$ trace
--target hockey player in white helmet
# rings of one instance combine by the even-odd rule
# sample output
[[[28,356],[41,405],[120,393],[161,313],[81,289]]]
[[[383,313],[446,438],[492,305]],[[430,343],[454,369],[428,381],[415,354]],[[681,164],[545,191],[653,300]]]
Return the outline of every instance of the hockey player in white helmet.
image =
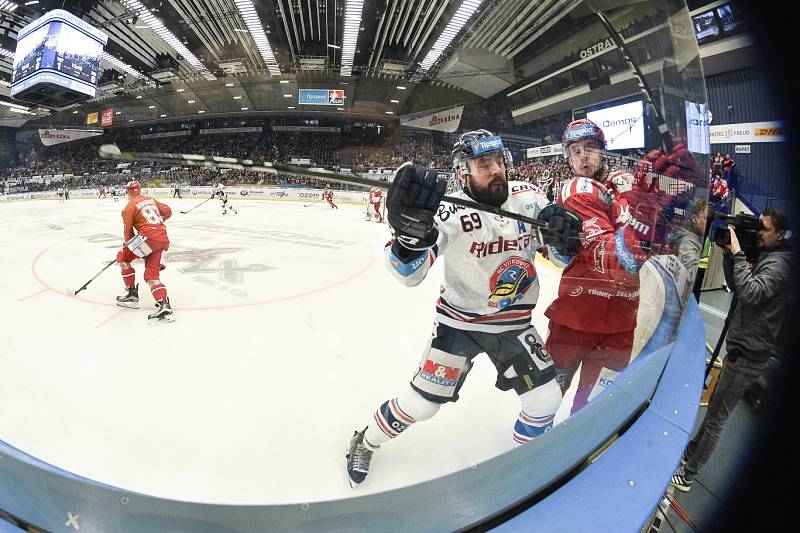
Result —
[[[233,206],[229,204],[228,196],[225,191],[225,187],[222,182],[218,182],[212,189],[212,195],[220,200],[222,209],[222,214],[226,215],[228,210],[232,211],[234,214],[238,214],[238,212]]]
[[[562,397],[551,360],[535,327],[531,323],[531,314],[538,298],[539,282],[533,260],[543,238],[531,225],[482,211],[441,202],[448,182],[437,179],[437,172],[407,162],[397,170],[387,198],[388,220],[395,237],[385,248],[386,264],[391,274],[406,286],[419,285],[436,259],[444,259],[444,272],[432,337],[409,384],[394,397],[379,405],[368,425],[355,433],[350,442],[346,464],[351,486],[365,480],[373,453],[414,423],[434,417],[442,404],[456,401],[476,355],[485,352],[497,369],[496,387],[517,392],[522,406],[516,418],[509,416],[513,440],[520,444],[538,437],[552,426],[553,418]],[[500,137],[483,129],[462,134],[452,149],[453,167],[464,188],[453,195],[535,218],[548,203],[529,183],[507,180],[512,160]],[[576,243],[580,221],[575,219],[571,229],[561,232],[557,237]],[[556,220],[559,214],[552,212],[550,218]]]

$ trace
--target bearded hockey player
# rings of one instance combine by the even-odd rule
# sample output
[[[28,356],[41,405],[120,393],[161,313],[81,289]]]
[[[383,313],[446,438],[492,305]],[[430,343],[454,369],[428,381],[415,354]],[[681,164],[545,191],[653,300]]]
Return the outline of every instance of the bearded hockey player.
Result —
[[[497,370],[496,386],[502,390],[513,390],[519,396],[521,407],[515,421],[509,416],[514,442],[523,444],[541,435],[550,428],[562,397],[554,367],[539,334],[531,323],[531,314],[538,298],[539,282],[534,264],[535,251],[544,244],[542,234],[528,224],[482,211],[441,202],[448,182],[437,179],[437,171],[406,163],[397,170],[387,197],[388,220],[395,237],[385,248],[387,268],[398,281],[409,287],[420,283],[436,260],[444,260],[444,276],[436,309],[434,333],[408,386],[378,407],[368,425],[352,437],[346,460],[351,486],[365,481],[374,451],[415,423],[433,417],[444,403],[456,401],[476,355],[486,352]],[[453,195],[535,218],[547,204],[547,199],[526,183],[507,180],[512,157],[500,138],[483,129],[462,134],[452,149],[453,167],[464,188]],[[561,208],[552,205],[549,218],[570,229],[547,238],[576,238],[580,222]]]

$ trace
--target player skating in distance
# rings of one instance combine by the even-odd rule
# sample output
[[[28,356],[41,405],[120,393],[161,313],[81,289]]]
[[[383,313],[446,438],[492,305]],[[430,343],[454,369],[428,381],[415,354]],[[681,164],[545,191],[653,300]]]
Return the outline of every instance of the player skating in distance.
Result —
[[[338,207],[333,201],[333,193],[331,189],[330,190],[330,186],[326,185],[325,189],[322,195],[323,199],[325,199],[331,207],[333,209],[338,209]]]
[[[385,248],[386,264],[392,275],[406,286],[418,286],[436,260],[444,259],[444,272],[432,337],[409,384],[396,396],[379,405],[368,425],[353,435],[345,460],[351,486],[365,481],[374,452],[415,423],[432,418],[444,403],[455,402],[477,354],[486,353],[497,370],[496,386],[502,390],[514,390],[522,404],[515,420],[508,416],[514,442],[520,444],[536,438],[549,429],[562,398],[554,366],[530,317],[539,294],[539,282],[534,264],[536,250],[545,244],[531,225],[470,208],[440,203],[448,182],[437,179],[437,171],[406,163],[397,170],[387,197],[388,220],[395,237]],[[512,158],[500,138],[483,129],[462,134],[452,149],[453,167],[464,188],[453,196],[469,199],[537,219],[546,207],[553,222],[562,217],[560,239],[576,243],[580,221],[560,206],[547,206],[547,200],[527,183],[507,180]]]
[[[151,324],[172,322],[174,318],[166,288],[160,279],[160,271],[166,268],[161,263],[162,253],[168,249],[170,243],[164,222],[172,215],[171,209],[166,205],[150,197],[141,195],[141,184],[137,181],[131,181],[125,186],[129,200],[122,212],[124,227],[124,245],[117,255],[117,262],[120,266],[123,280],[126,288],[125,294],[117,297],[117,305],[130,308],[138,308],[138,286],[135,282],[135,271],[131,263],[139,257],[145,261],[144,279],[148,284],[156,304],[156,311],[147,316]]]
[[[238,214],[238,212],[233,206],[229,204],[228,195],[222,182],[219,182],[213,186],[212,191],[212,197],[216,197],[220,200],[222,209],[222,214],[226,216],[228,209],[235,214]]]
[[[381,213],[381,207],[383,199],[383,191],[377,187],[372,187],[369,191],[369,196],[366,214],[366,220],[369,221],[374,220],[379,223],[383,223],[383,217]]]

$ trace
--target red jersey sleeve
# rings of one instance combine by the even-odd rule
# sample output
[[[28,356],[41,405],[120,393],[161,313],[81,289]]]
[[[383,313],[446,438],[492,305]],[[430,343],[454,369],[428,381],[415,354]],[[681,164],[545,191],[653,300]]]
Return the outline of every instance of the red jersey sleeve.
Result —
[[[133,229],[134,225],[134,217],[136,213],[136,209],[134,201],[130,201],[122,211],[122,216],[124,228],[124,240],[126,241],[132,238],[134,235]]]
[[[171,208],[166,204],[156,201],[156,204],[158,208],[159,212],[161,216],[164,221],[168,220],[172,215]]]

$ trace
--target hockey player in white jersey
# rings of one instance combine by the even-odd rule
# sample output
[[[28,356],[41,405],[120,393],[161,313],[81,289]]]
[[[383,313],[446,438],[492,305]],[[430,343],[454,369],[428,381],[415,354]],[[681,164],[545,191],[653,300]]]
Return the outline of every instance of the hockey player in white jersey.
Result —
[[[496,386],[502,390],[513,390],[520,396],[521,408],[515,421],[509,420],[515,443],[526,443],[549,430],[562,397],[551,358],[544,349],[542,339],[531,322],[531,313],[538,298],[539,282],[534,264],[535,251],[557,237],[577,242],[578,218],[564,226],[565,209],[552,205],[547,207],[552,223],[560,217],[562,231],[547,236],[547,243],[531,225],[470,208],[440,202],[448,182],[437,179],[437,172],[407,163],[398,169],[387,197],[388,220],[395,236],[385,249],[387,266],[392,275],[407,286],[419,285],[436,259],[444,259],[444,274],[432,337],[409,385],[396,396],[380,405],[366,428],[354,433],[347,454],[347,468],[351,485],[361,483],[367,475],[373,453],[412,424],[433,417],[444,403],[455,402],[476,355],[486,352],[497,370]],[[500,137],[480,129],[461,135],[452,152],[454,170],[465,188],[454,195],[537,219],[549,202],[528,183],[506,180],[511,158]]]
[[[216,197],[220,200],[222,209],[222,214],[226,215],[228,210],[232,211],[234,214],[238,214],[237,210],[233,206],[229,204],[228,197],[227,193],[225,191],[225,187],[220,181],[212,187],[212,197]]]

